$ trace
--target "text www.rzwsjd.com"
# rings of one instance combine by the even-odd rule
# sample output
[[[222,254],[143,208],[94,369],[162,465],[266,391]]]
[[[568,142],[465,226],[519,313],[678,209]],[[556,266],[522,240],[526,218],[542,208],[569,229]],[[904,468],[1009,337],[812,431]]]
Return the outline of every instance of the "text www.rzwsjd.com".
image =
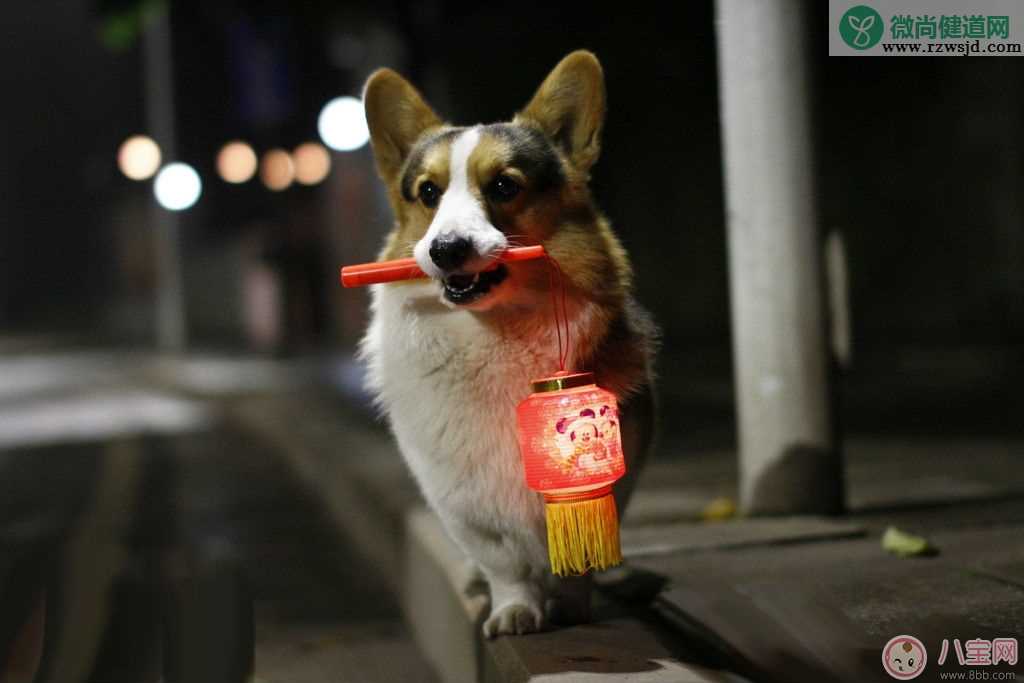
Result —
[[[956,42],[897,43],[885,42],[881,43],[882,51],[886,53],[903,54],[956,54],[960,55],[1015,54],[1022,53],[1022,44],[1007,42],[991,42],[983,46],[979,40],[974,41]]]

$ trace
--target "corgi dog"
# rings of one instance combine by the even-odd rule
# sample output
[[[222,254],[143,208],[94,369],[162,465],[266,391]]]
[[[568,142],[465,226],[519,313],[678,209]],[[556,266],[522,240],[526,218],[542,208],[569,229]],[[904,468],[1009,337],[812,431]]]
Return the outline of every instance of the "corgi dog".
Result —
[[[505,264],[494,257],[507,246],[542,244],[562,269],[570,344],[566,368],[593,371],[598,384],[617,395],[627,475],[614,487],[621,514],[650,441],[653,421],[652,364],[657,338],[656,326],[631,296],[631,267],[626,252],[590,196],[589,172],[598,157],[605,107],[604,75],[597,58],[589,52],[577,51],[564,58],[543,82],[527,106],[509,122],[456,127],[441,120],[412,85],[395,72],[384,68],[369,76],[363,98],[376,166],[385,185],[396,222],[379,257],[383,260],[412,256],[429,278],[374,286],[371,291],[371,320],[361,346],[369,387],[389,422],[400,450],[429,505],[490,587],[491,610],[482,627],[486,637],[540,631],[548,621],[589,619],[589,582],[554,578],[549,571],[543,499],[526,486],[516,432],[516,405],[530,393],[530,381],[560,369],[548,265],[543,259]]]

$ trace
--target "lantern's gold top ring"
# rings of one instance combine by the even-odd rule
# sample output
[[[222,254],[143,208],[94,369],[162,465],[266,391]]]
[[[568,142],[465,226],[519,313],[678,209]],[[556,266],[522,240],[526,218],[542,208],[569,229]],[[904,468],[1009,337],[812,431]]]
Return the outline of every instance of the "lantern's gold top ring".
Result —
[[[545,504],[574,503],[601,498],[605,496],[611,495],[613,488],[610,484],[581,491],[575,491],[566,493],[554,492],[543,492]]]
[[[532,381],[531,386],[534,393],[540,393],[574,388],[588,385],[596,383],[592,372],[578,372],[576,373],[558,373],[554,375]]]

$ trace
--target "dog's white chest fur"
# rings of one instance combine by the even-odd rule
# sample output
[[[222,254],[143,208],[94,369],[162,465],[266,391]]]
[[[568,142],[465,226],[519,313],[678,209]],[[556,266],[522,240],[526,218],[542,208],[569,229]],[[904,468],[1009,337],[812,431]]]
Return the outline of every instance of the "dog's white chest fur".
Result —
[[[543,529],[543,506],[539,496],[526,487],[517,443],[515,406],[529,393],[529,381],[556,367],[556,352],[547,340],[516,339],[500,335],[466,310],[451,310],[440,304],[434,283],[374,290],[373,318],[362,347],[369,364],[369,383],[388,415],[402,453],[429,503],[462,544],[459,527],[468,526],[484,534],[516,536],[526,547],[521,550],[531,557],[520,558],[532,566],[546,561],[539,531]],[[480,549],[464,548],[472,556]]]

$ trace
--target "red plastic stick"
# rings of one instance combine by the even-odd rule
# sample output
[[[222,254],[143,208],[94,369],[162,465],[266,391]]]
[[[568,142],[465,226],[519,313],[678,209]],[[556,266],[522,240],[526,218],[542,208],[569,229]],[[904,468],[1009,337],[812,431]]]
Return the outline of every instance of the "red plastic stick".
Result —
[[[395,260],[346,266],[341,268],[340,282],[344,287],[349,288],[397,281],[402,280],[423,278],[428,276],[418,267],[414,258],[405,258]],[[539,245],[531,246],[510,248],[498,255],[497,259],[503,262],[513,262],[540,258],[545,256],[544,246]]]

